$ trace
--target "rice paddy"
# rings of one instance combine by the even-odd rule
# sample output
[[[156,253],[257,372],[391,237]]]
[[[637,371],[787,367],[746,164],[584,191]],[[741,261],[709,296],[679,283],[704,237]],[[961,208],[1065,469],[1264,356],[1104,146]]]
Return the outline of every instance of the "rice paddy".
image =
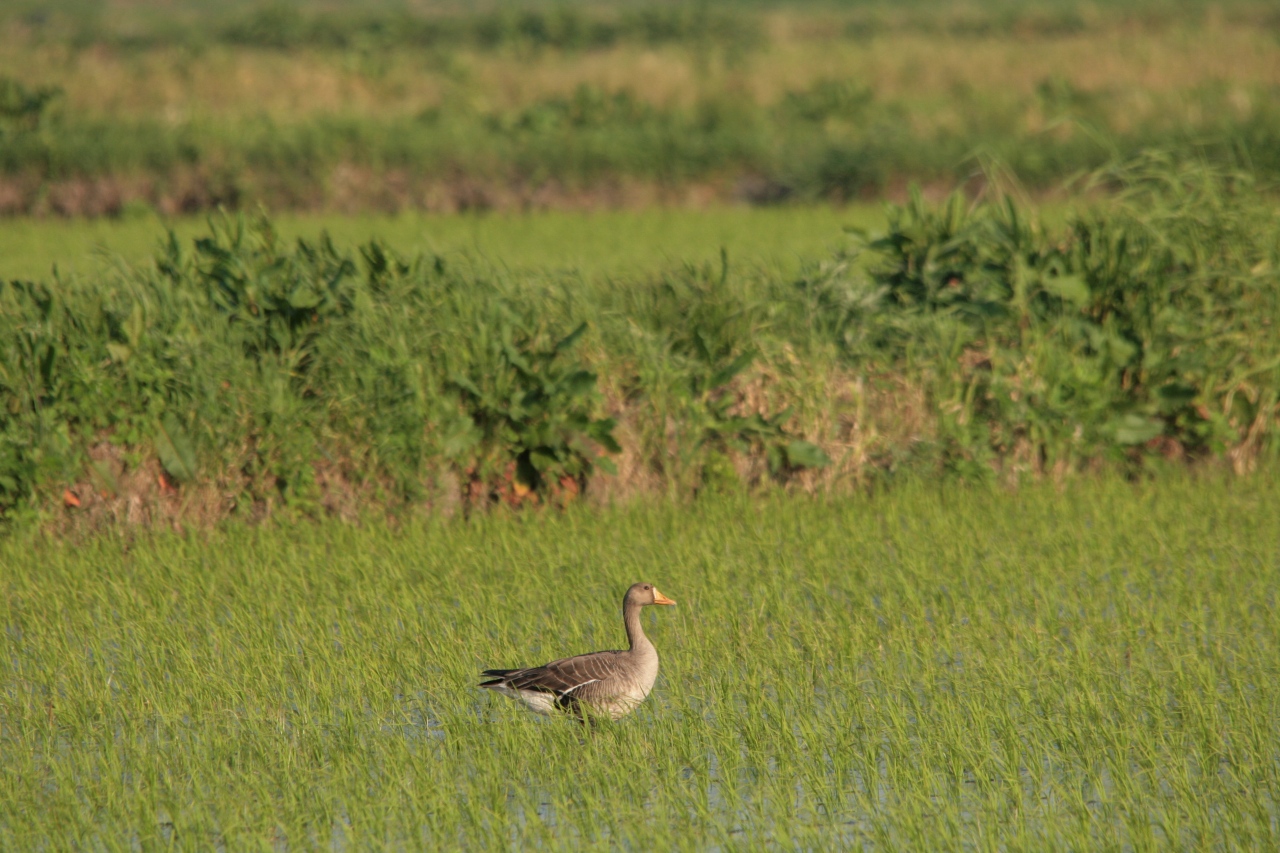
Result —
[[[237,0],[13,0],[0,14],[0,717],[0,850],[1280,850],[1280,391],[1278,16],[1258,1],[975,3],[776,4],[327,2],[314,8]],[[663,661],[654,692],[618,722],[540,718],[478,686],[480,673],[624,645],[621,594],[633,581],[653,582],[679,604],[641,617]]]
[[[468,520],[230,528],[204,535],[109,536],[72,544],[15,536],[0,544],[0,754],[0,847],[7,849],[764,849],[1274,849],[1280,840],[1280,520],[1280,480],[1266,470],[1247,479],[1176,473],[1136,484],[1109,477],[1019,490],[906,485],[884,495],[835,498],[717,496],[680,506],[636,501],[621,507],[478,515]],[[586,730],[567,719],[542,720],[475,686],[480,668],[525,665],[623,643],[619,597],[632,580],[655,582],[680,604],[643,617],[663,661],[656,690],[632,717]]]

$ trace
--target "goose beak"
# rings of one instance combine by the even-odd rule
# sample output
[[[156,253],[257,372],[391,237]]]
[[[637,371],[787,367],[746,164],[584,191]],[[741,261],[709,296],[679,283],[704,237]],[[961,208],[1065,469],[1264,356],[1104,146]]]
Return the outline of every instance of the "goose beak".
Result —
[[[661,605],[675,605],[676,602],[660,593],[655,586],[653,591],[654,595],[654,604]]]

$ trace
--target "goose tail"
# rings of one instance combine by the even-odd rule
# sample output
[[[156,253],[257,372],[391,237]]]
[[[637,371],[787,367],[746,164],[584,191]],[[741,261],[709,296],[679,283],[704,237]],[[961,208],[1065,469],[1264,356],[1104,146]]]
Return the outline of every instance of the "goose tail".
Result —
[[[491,669],[482,671],[482,675],[490,679],[479,684],[480,687],[491,688],[502,686],[510,677],[523,671],[519,669]]]

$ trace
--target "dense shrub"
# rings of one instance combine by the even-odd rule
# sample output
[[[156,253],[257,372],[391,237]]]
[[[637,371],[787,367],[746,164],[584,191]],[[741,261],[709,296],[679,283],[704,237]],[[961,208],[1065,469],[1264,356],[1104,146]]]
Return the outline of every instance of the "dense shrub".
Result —
[[[1269,199],[1239,174],[1153,157],[1094,176],[1107,193],[1050,229],[1012,200],[923,202],[892,209],[886,234],[856,239],[850,250],[793,281],[733,269],[728,260],[623,283],[504,273],[423,256],[403,258],[376,242],[349,257],[326,240],[283,245],[267,222],[220,218],[187,250],[171,237],[153,263],[92,281],[10,282],[0,288],[0,506],[7,515],[46,502],[52,489],[87,480],[109,493],[123,472],[157,462],[170,489],[214,483],[234,508],[285,505],[316,512],[335,476],[393,506],[453,491],[472,504],[572,499],[625,456],[622,484],[683,494],[747,482],[788,481],[807,469],[829,468],[824,483],[856,482],[873,470],[947,471],[979,479],[1000,471],[1067,472],[1113,463],[1135,472],[1152,459],[1228,457],[1240,468],[1274,444],[1273,425],[1280,395],[1280,223]],[[874,387],[920,393],[914,426],[883,435],[871,454],[850,462],[848,428],[875,433]]]
[[[1039,469],[1097,459],[1137,461],[1147,454],[1200,457],[1261,440],[1276,410],[1280,379],[1280,220],[1246,177],[1154,156],[1099,176],[1116,194],[1072,218],[1064,231],[1047,230],[1011,201],[970,205],[958,195],[933,208],[916,195],[907,206],[893,211],[888,234],[861,243],[851,255],[861,266],[840,265],[802,285],[819,306],[822,321],[850,360],[920,377],[943,426],[942,453],[971,472],[990,472],[989,461],[1020,454]]]
[[[608,454],[619,452],[613,420],[603,414],[596,373],[581,353],[588,326],[574,310],[557,310],[551,292],[522,292],[515,281],[469,270],[452,270],[438,257],[402,258],[376,241],[364,247],[358,260],[337,251],[327,239],[282,246],[267,221],[212,219],[209,233],[184,250],[171,235],[154,263],[106,281],[9,282],[0,289],[0,508],[8,512],[30,500],[39,484],[75,480],[95,470],[105,482],[117,479],[101,458],[157,459],[171,483],[216,482],[243,507],[275,502],[312,510],[320,496],[317,465],[348,480],[387,488],[392,502],[440,492],[439,477],[454,476],[470,501],[560,499],[580,494],[596,469],[614,470]],[[749,439],[794,449],[776,475],[822,460],[785,431],[786,413],[741,418],[730,411],[727,387],[746,362],[729,371],[710,365],[695,371],[685,395],[693,409],[711,411],[708,428],[736,446]]]

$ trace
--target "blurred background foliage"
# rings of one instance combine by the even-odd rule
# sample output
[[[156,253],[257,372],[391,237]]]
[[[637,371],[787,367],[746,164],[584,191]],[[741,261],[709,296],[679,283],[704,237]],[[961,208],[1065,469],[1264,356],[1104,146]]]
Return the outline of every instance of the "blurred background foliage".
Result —
[[[710,197],[759,204],[820,199],[839,202],[900,192],[911,180],[941,187],[981,180],[984,165],[996,163],[1032,190],[1049,190],[1067,176],[1155,147],[1272,177],[1280,173],[1280,16],[1266,3],[1055,2],[663,3],[560,2],[518,4],[67,2],[10,3],[0,17],[0,212],[115,216],[140,205],[174,213],[265,203],[273,209],[390,210],[622,206]]]

